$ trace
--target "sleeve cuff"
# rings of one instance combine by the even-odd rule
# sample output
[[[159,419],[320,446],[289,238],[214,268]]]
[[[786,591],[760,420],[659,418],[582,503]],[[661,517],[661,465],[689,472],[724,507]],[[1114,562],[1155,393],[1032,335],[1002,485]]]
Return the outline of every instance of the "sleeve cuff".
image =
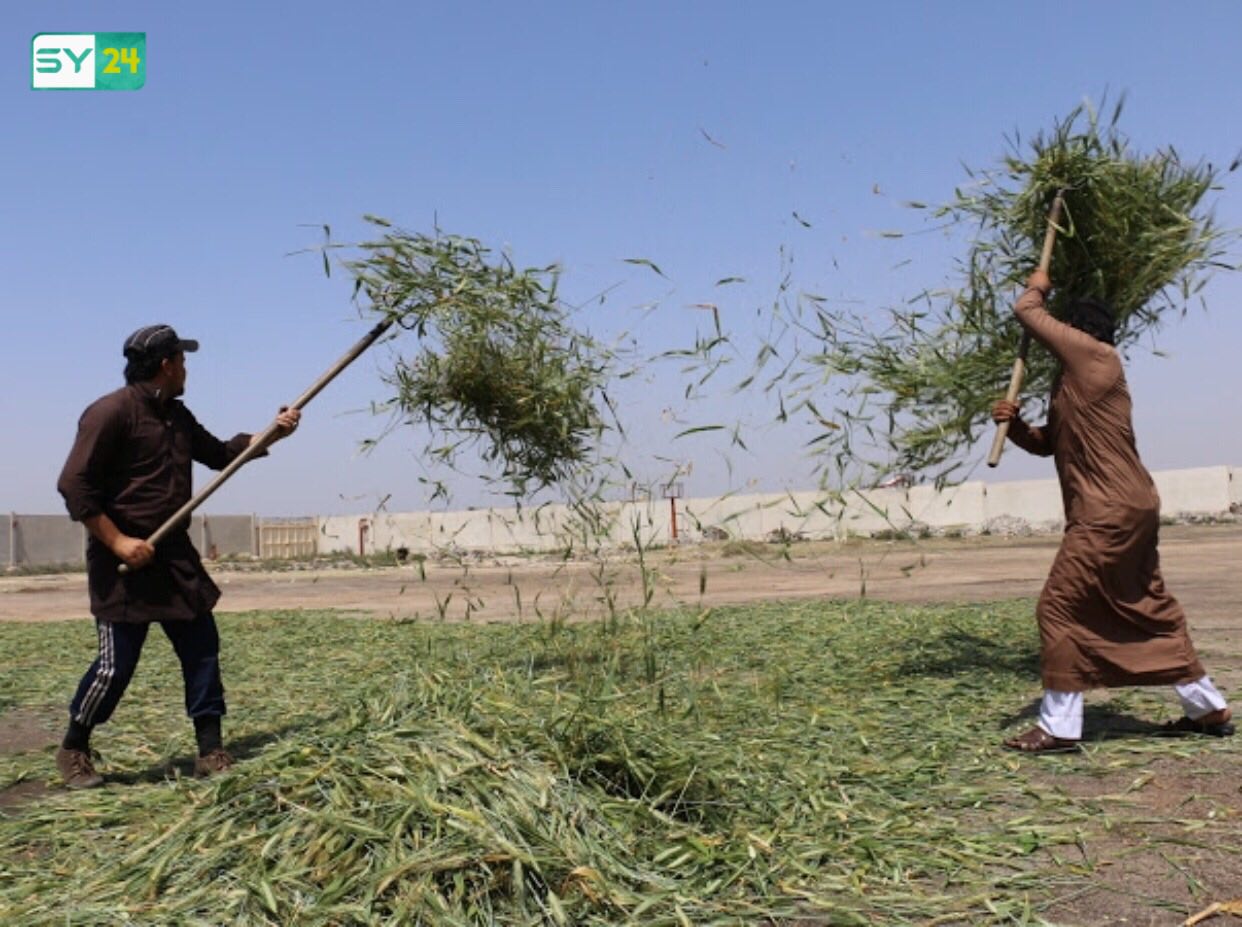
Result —
[[[1028,287],[1021,295],[1014,305],[1015,311],[1021,311],[1038,308],[1043,308],[1045,305],[1046,295],[1042,290],[1032,287]]]
[[[226,447],[228,451],[229,461],[233,460],[249,447],[252,439],[254,435],[247,433],[239,433],[227,442]],[[263,448],[254,454],[251,459],[268,456],[268,448]]]
[[[71,519],[77,522],[83,523],[87,520],[103,513],[103,508],[92,502],[79,502],[79,503],[67,505],[67,509]]]

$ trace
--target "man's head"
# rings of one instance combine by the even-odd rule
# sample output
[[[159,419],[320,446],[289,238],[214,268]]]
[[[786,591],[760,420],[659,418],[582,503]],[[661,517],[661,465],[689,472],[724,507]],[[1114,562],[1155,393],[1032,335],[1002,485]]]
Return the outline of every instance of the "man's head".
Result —
[[[128,384],[156,381],[171,396],[178,396],[184,391],[185,377],[184,352],[198,351],[198,341],[181,339],[172,327],[164,324],[145,326],[134,332],[125,341],[122,352],[126,358],[125,379]]]
[[[1105,301],[1090,297],[1081,297],[1071,301],[1064,321],[1073,327],[1090,335],[1100,341],[1110,345],[1115,345],[1116,317],[1111,305]]]

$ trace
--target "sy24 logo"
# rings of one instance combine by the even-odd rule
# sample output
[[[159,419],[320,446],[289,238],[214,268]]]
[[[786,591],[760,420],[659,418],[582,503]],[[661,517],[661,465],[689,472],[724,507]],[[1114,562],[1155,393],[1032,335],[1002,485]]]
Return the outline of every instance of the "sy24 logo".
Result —
[[[145,82],[146,48],[145,33],[46,33],[35,36],[32,43],[32,89],[96,89],[129,90],[141,88]]]

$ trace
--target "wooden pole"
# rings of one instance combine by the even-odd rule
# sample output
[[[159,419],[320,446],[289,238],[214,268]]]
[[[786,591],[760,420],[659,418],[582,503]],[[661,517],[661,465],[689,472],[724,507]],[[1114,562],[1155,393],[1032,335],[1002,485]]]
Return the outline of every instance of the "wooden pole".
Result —
[[[1059,220],[1063,204],[1063,191],[1058,191],[1051,206],[1048,216],[1045,238],[1038,268],[1046,273],[1049,269],[1056,233],[1056,224]],[[1021,336],[1018,353],[1014,363],[1009,386],[1006,396],[1008,402],[1016,402],[1021,389],[1025,374],[1026,361],[1031,339],[1029,332],[1024,328]],[[997,467],[1001,458],[1010,425],[1009,421],[999,422],[987,463],[989,467]]]
[[[280,427],[274,422],[256,438],[205,487],[199,493],[165,521],[146,541],[153,546],[157,544],[182,523],[240,468],[271,444],[277,436]],[[376,325],[370,332],[361,339],[296,399],[288,405],[289,409],[302,409],[338,375],[381,337],[396,320],[391,317]],[[118,567],[121,574],[129,571],[129,566],[123,563]]]

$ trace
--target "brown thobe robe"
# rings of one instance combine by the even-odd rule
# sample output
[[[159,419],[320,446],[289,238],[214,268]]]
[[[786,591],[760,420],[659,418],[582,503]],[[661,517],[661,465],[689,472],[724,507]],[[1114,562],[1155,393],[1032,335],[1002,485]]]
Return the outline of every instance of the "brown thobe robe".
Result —
[[[1116,349],[1052,317],[1044,307],[1043,294],[1031,288],[1014,305],[1018,320],[1060,360],[1061,370],[1053,386],[1047,424],[1037,429],[1014,421],[1008,434],[1014,442],[1035,455],[1053,455],[1064,499],[1065,535],[1037,605],[1043,687],[1068,692],[1111,686],[1187,683],[1205,675],[1189,637],[1184,611],[1163,586],[1157,548],[1160,502],[1153,480],[1138,456],[1131,417],[1131,399]]]

